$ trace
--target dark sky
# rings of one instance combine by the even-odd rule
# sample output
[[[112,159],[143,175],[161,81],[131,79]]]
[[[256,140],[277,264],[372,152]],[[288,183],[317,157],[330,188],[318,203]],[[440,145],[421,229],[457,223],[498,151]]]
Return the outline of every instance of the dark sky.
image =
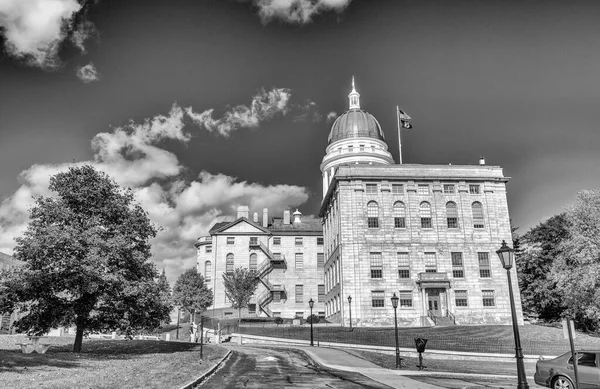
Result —
[[[185,141],[168,136],[151,140],[152,147],[175,157],[178,172],[138,181],[134,187],[151,195],[141,203],[160,209],[164,218],[176,208],[179,218],[156,221],[174,227],[156,261],[175,273],[179,263],[193,264],[193,234],[204,234],[209,220],[245,200],[256,207],[264,205],[257,198],[273,192],[274,212],[287,205],[298,206],[304,214],[316,214],[321,197],[320,165],[331,124],[323,116],[346,110],[351,77],[355,75],[362,107],[374,115],[382,125],[391,153],[397,160],[396,104],[413,118],[414,129],[402,133],[404,163],[443,164],[476,164],[479,156],[484,155],[488,164],[503,166],[508,182],[510,214],[521,233],[562,209],[579,190],[599,187],[600,101],[600,4],[590,1],[419,1],[352,0],[344,10],[314,14],[310,22],[294,23],[278,18],[265,22],[249,1],[202,0],[102,0],[90,6],[84,18],[96,26],[96,37],[85,42],[85,53],[64,42],[58,55],[64,64],[52,70],[28,65],[7,50],[0,60],[0,201],[0,228],[12,239],[28,194],[40,193],[36,172],[52,171],[52,165],[103,159],[90,144],[96,135],[143,124],[145,118],[168,115],[174,103],[201,113],[213,108],[212,117],[217,120],[237,105],[248,105],[261,89],[285,88],[290,95],[285,114],[263,115],[253,129],[238,124],[226,137],[185,117],[183,131],[192,138]],[[99,80],[85,84],[75,74],[76,68],[92,62],[99,73]],[[183,203],[182,188],[197,188],[186,195],[216,197],[196,207]],[[209,182],[234,196],[221,196],[204,188]],[[0,251],[11,251],[11,242],[0,240]],[[309,101],[313,102],[306,120],[299,119]],[[295,201],[284,200],[289,189]],[[177,245],[187,245],[186,252],[178,252]],[[195,222],[203,227],[187,228]],[[310,119],[318,113],[320,120]]]

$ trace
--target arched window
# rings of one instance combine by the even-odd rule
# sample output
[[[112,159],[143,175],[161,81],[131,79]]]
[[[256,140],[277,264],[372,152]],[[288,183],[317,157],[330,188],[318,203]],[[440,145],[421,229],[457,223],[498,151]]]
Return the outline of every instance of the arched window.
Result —
[[[367,214],[368,228],[379,228],[379,208],[377,202],[373,201],[370,201],[367,205]]]
[[[478,229],[480,228],[484,228],[484,221],[483,208],[481,203],[479,202],[474,202],[472,205],[473,223],[473,227]]]
[[[446,207],[447,227],[450,228],[458,228],[458,212],[456,203],[452,202],[448,202],[447,204],[446,202]]]
[[[207,283],[211,282],[212,277],[212,265],[211,261],[207,260],[204,265],[204,278]]]
[[[257,271],[257,255],[256,253],[252,253],[250,256],[249,261],[249,271],[252,273],[256,273]]]
[[[393,204],[394,223],[394,227],[397,228],[406,228],[405,206],[403,202],[399,201],[398,201]]]
[[[226,255],[226,273],[228,274],[233,273],[234,269],[234,254],[230,253]]]
[[[431,206],[429,203],[424,201],[420,203],[420,210],[421,228],[432,228]]]

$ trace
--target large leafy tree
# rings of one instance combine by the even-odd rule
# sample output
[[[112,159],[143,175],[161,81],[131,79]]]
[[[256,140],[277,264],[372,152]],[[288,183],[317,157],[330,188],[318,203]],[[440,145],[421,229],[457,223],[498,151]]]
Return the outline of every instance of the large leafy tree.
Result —
[[[196,268],[190,268],[180,275],[175,284],[173,290],[173,301],[176,306],[190,312],[190,321],[194,320],[195,313],[202,312],[212,304],[213,296],[212,292],[206,285],[203,276],[197,272]]]
[[[564,213],[552,217],[533,228],[520,238],[515,246],[517,258],[516,263],[523,306],[525,311],[537,313],[541,319],[548,321],[559,320],[563,311],[560,293],[556,289],[556,283],[551,277],[551,272],[555,259],[561,251],[560,244],[569,237],[567,218]]]
[[[7,312],[17,309],[24,315],[14,323],[18,331],[40,335],[55,327],[76,325],[76,334],[73,351],[80,352],[84,333],[120,330],[130,336],[139,331],[155,329],[162,320],[168,320],[169,308],[163,301],[156,279],[158,275],[151,258],[149,240],[156,235],[156,230],[149,220],[145,211],[134,201],[132,192],[121,188],[107,175],[88,165],[75,167],[51,177],[49,188],[56,196],[36,198],[34,207],[30,210],[30,221],[23,236],[16,238],[15,259],[23,261],[25,265],[4,276],[0,288],[4,295],[0,301],[0,311]]]
[[[225,292],[230,300],[233,308],[238,310],[238,317],[241,321],[241,310],[247,308],[248,304],[258,285],[258,280],[254,272],[251,272],[248,268],[235,268],[233,272],[223,274],[223,280]]]
[[[552,270],[552,278],[556,283],[556,288],[561,297],[566,315],[574,318],[579,325],[589,330],[597,330],[600,326],[600,190],[586,190],[577,194],[575,201],[567,207],[566,214],[568,225],[569,238],[563,241],[560,246],[561,250],[558,254]]]

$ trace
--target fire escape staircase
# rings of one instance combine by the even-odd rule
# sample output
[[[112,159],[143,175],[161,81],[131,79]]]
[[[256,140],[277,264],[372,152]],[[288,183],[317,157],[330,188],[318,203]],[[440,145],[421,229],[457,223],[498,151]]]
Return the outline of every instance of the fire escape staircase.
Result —
[[[267,278],[274,268],[274,265],[286,267],[286,262],[285,257],[281,255],[277,256],[266,246],[260,241],[251,239],[249,247],[251,249],[255,249],[260,250],[267,256],[267,260],[262,263],[260,267],[256,271],[256,277],[265,287],[267,289],[258,296],[257,300],[259,307],[268,317],[272,317],[272,312],[267,305],[273,301],[273,292],[281,292],[285,294],[285,288],[281,286],[274,286]]]

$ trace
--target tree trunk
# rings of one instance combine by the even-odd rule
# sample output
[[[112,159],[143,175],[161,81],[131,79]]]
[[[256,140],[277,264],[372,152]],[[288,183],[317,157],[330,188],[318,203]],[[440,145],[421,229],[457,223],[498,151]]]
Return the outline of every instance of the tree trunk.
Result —
[[[241,324],[241,308],[238,308],[238,329]]]
[[[84,330],[84,320],[80,319],[76,319],[76,335],[73,350],[74,353],[81,353],[83,336]]]

